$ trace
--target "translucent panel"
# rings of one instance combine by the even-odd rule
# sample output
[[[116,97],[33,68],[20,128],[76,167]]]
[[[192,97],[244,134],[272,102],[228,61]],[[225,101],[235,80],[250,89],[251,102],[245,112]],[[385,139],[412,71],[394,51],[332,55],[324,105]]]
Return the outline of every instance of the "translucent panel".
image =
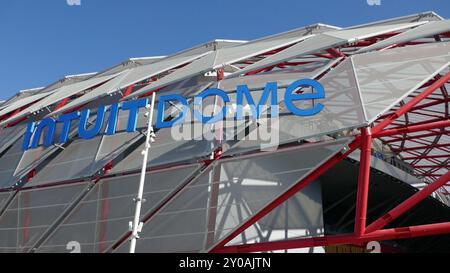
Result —
[[[137,252],[196,252],[209,249],[219,240],[228,234],[304,177],[327,159],[336,153],[349,141],[347,139],[334,142],[311,145],[307,145],[293,149],[270,153],[219,161],[212,165],[196,179],[183,189],[179,195],[146,223],[141,234],[141,238],[137,243]]]
[[[370,51],[386,47],[390,45],[396,44],[400,44],[406,42],[426,37],[432,37],[432,36],[450,31],[450,20],[444,20],[440,21],[430,22],[413,29],[404,32],[371,45],[366,47],[364,47],[358,50],[357,53],[361,53]]]
[[[148,157],[148,166],[151,167],[185,161],[194,162],[200,158],[210,155],[213,149],[212,142],[202,137],[202,127],[199,123],[192,128],[189,123],[168,128],[159,129],[156,133],[156,140],[151,146]],[[142,165],[142,155],[141,153],[144,148],[144,143],[143,143],[131,153],[119,162],[111,171],[111,173],[120,173],[140,169]],[[181,130],[184,130],[185,139],[180,139],[174,138],[175,135],[180,136]]]
[[[439,21],[444,19],[433,11],[428,11],[430,12],[423,12],[415,14],[404,16],[397,17],[389,19],[372,22],[350,27],[351,28],[356,28],[372,26],[387,25],[398,24],[405,23],[418,22]]]
[[[118,73],[110,75],[97,77],[92,78],[82,81],[60,87],[51,94],[40,101],[34,104],[30,107],[6,120],[7,121],[0,122],[0,126],[6,124],[10,123],[19,119],[25,117],[46,107],[56,103],[62,100],[80,92],[93,87],[97,85],[105,82],[116,76]]]
[[[250,150],[276,148],[278,145],[306,138],[325,134],[329,134],[351,128],[357,128],[362,126],[366,123],[363,109],[358,89],[351,62],[346,60],[333,70],[326,74],[320,81],[324,87],[326,92],[326,99],[314,100],[314,103],[319,102],[325,106],[321,112],[313,116],[306,117],[294,115],[287,110],[283,101],[280,104],[280,118],[262,119],[258,121],[260,125],[265,125],[258,127],[258,132],[268,133],[266,137],[261,137],[247,138],[234,144],[230,141],[231,149],[226,154],[240,153]],[[311,108],[313,102],[304,100],[303,104],[295,104],[300,108]],[[258,136],[256,130],[252,130],[251,136]],[[284,94],[284,89],[279,89],[279,93]],[[282,94],[280,98],[285,98]]]
[[[15,183],[13,177],[15,170],[21,159],[23,154],[22,147],[23,137],[22,137],[12,145],[0,158],[0,188],[7,188],[11,186],[11,185]]]
[[[400,29],[411,27],[411,24],[398,24],[400,25],[384,26],[378,26],[347,30],[339,30],[326,32],[317,35],[302,42],[292,46],[280,52],[270,56],[262,60],[248,66],[243,69],[232,74],[244,74],[248,72],[263,68],[285,61],[292,59],[296,57],[309,54],[340,45],[345,44],[350,41],[365,38]]]
[[[142,133],[136,132],[130,133],[126,132],[128,121],[128,111],[120,111],[117,124],[117,134],[109,136],[104,133],[105,132],[107,123],[105,122],[100,134],[92,139],[87,140],[78,138],[71,143],[53,159],[41,170],[39,170],[37,174],[26,186],[34,186],[46,184],[48,183],[80,179],[90,177],[122,153],[126,149],[142,137]],[[145,109],[140,109],[137,122],[138,131],[146,126],[146,118],[144,117]],[[105,120],[109,119],[109,111],[105,115]],[[94,126],[95,122],[90,125]]]
[[[6,204],[8,200],[12,194],[11,192],[4,192],[0,193],[0,216],[1,214],[5,208]]]
[[[92,167],[101,138],[98,137],[90,140],[75,141],[68,146],[50,162],[46,166],[43,170],[39,171],[37,175],[33,179],[30,185],[38,185],[53,182],[57,182],[87,177],[92,174]]]
[[[164,72],[200,57],[206,53],[184,57],[169,59],[163,59],[154,63],[133,68],[129,70],[107,83],[95,89],[81,97],[71,102],[54,113],[60,113],[77,106],[82,105],[96,98],[110,94],[128,86]]]
[[[377,118],[427,81],[444,68],[448,66],[450,62],[450,43],[435,43],[431,44],[419,45],[393,49],[379,52],[374,52],[363,54],[359,54],[352,57],[353,62],[358,81],[363,103],[366,111],[367,120],[371,122]]]
[[[251,243],[276,241],[320,236],[324,234],[321,185],[320,181],[316,181],[303,189],[290,198],[281,205],[272,211],[243,232],[242,235],[236,237],[226,245],[235,245]],[[239,208],[244,211],[246,208]]]
[[[268,82],[277,82],[278,86],[281,87],[288,85],[297,80],[307,78],[314,78],[332,65],[335,61],[325,61],[323,62],[318,62],[310,65],[306,65],[305,71],[300,72],[288,73],[272,73],[252,75],[242,77],[228,78],[224,80],[218,82],[218,88],[228,91],[236,90],[237,85],[247,85],[250,90],[259,89],[263,89]],[[279,97],[283,99],[283,96]],[[257,103],[257,100],[254,101]]]
[[[35,245],[44,233],[62,214],[87,185],[85,184],[73,185],[39,189],[28,190],[19,192],[11,204],[0,219],[0,241],[1,247],[7,247],[4,252],[27,252]]]
[[[259,69],[267,67],[293,58],[302,55],[320,51],[323,49],[329,48],[341,44],[346,43],[346,41],[341,39],[321,34],[319,34],[295,45],[288,48],[278,53],[274,54],[244,68],[230,75],[231,76],[243,74]]]
[[[17,195],[9,205],[8,209],[1,215],[0,220],[0,253],[14,253],[18,251],[18,221],[19,217],[18,206],[18,200]]]
[[[12,103],[7,107],[0,111],[0,116],[9,113],[27,105],[45,97],[51,94],[53,92],[48,92],[44,93],[41,93],[24,98],[21,99],[13,103]]]
[[[223,65],[235,63],[235,62],[249,58],[256,55],[300,41],[310,37],[308,36],[301,36],[299,37],[294,37],[267,41],[261,40],[232,47],[222,49],[212,52],[184,67],[179,69],[165,77],[134,93],[130,97],[146,93],[150,90],[156,89],[187,78],[192,77],[200,73],[209,71]]]
[[[28,172],[37,167],[50,156],[56,152],[60,149],[54,146],[46,147],[43,146],[44,138],[45,134],[43,134],[39,142],[39,146],[33,149],[29,149],[23,153],[22,157],[14,173],[14,182],[17,181],[26,175]],[[57,123],[54,136],[54,142],[58,144],[60,137],[63,127],[63,123]],[[72,121],[69,136],[73,137],[75,133],[75,129],[78,127],[79,121]]]
[[[382,34],[400,30],[410,28],[418,25],[423,24],[422,22],[416,23],[395,24],[391,25],[383,25],[366,27],[356,28],[341,30],[326,32],[324,34],[338,38],[348,40],[353,40],[351,39],[359,40],[380,35]]]
[[[110,75],[91,78],[77,83],[61,87],[61,88],[35,105],[30,109],[31,112],[36,111],[42,108],[57,102],[65,98],[69,97],[82,91],[90,88],[104,82],[108,81],[116,76],[121,73],[118,73]]]
[[[218,51],[218,55],[214,62],[214,66],[219,65],[231,64],[269,51],[289,45],[306,39],[312,36],[310,34],[305,36],[301,36],[285,38],[281,38],[274,40],[259,40],[240,45],[233,47],[223,49]]]
[[[25,126],[23,125],[17,125],[17,126],[6,128],[0,128],[0,154],[5,150],[11,146],[16,140],[22,136],[25,130]]]
[[[128,231],[128,222],[133,220],[135,205],[132,200],[137,194],[139,179],[139,174],[134,175],[124,176],[104,179],[99,182],[56,230],[52,235],[38,250],[38,252],[68,252],[66,247],[69,242],[73,241],[80,244],[82,253],[99,252],[104,252],[115,242]],[[142,211],[142,215],[146,215],[159,204],[180,187],[195,171],[199,169],[200,165],[192,165],[190,166],[180,167],[173,169],[150,172],[146,175],[146,179],[144,191],[144,197],[147,201],[143,203]]]
[[[117,133],[113,135],[103,135],[95,160],[95,164],[93,164],[93,171],[97,170],[101,168],[120,155],[126,149],[140,139],[144,137],[142,133],[138,131],[143,130],[147,127],[147,120],[144,115],[146,111],[145,109],[140,109],[137,122],[137,132],[133,132],[131,133],[126,131],[128,123],[128,112],[121,111],[118,118],[116,131]],[[155,115],[158,113],[155,111]]]
[[[147,86],[136,91],[125,98],[133,98],[143,94],[147,93],[152,90],[169,85],[176,82],[195,76],[202,72],[206,72],[214,63],[217,53],[216,51],[209,53],[201,58],[181,68],[180,68],[166,76],[152,83]]]

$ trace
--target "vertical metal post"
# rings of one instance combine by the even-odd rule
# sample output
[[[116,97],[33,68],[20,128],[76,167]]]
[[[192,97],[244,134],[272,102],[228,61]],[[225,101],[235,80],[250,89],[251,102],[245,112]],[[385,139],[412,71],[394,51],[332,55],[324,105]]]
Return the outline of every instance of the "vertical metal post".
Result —
[[[134,200],[136,204],[134,219],[132,226],[132,231],[130,247],[130,253],[135,253],[136,241],[139,237],[139,232],[141,232],[143,223],[140,222],[140,215],[143,199],[143,195],[145,180],[145,178],[147,167],[148,154],[154,134],[152,123],[154,111],[155,100],[156,92],[153,92],[152,96],[152,100],[150,106],[150,113],[147,112],[146,115],[148,115],[148,123],[146,135],[146,140],[144,148],[142,152],[143,156],[143,161],[141,171],[138,193],[137,198]]]
[[[354,232],[356,236],[360,237],[365,234],[367,215],[367,211],[368,199],[370,176],[371,156],[372,138],[371,131],[370,127],[366,127],[361,129],[362,137],[362,141],[360,159],[360,164],[358,180],[356,211],[355,223]]]

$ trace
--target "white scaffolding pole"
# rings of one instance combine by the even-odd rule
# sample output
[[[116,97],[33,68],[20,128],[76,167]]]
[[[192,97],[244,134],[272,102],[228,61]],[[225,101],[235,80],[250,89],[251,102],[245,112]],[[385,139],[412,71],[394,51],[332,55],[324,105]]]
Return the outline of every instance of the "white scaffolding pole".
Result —
[[[140,220],[141,209],[143,200],[143,193],[144,189],[145,179],[147,168],[147,164],[149,149],[153,141],[155,136],[152,124],[154,109],[156,92],[153,92],[152,97],[151,104],[145,108],[150,109],[150,112],[146,112],[146,118],[148,115],[148,123],[146,135],[146,140],[144,148],[142,152],[143,156],[143,161],[141,171],[138,193],[137,197],[134,200],[136,204],[134,219],[132,226],[132,231],[130,247],[130,253],[135,253],[136,242],[142,229],[143,224]]]

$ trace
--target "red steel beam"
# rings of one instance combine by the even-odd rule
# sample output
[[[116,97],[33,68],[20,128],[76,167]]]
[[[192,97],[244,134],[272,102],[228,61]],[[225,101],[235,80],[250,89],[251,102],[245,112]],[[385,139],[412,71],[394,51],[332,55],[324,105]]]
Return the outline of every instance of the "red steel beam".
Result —
[[[425,199],[438,189],[446,184],[450,179],[450,171],[449,171],[438,179],[421,190],[413,195],[409,198],[400,204],[383,216],[375,221],[367,227],[366,232],[373,232],[382,228],[396,219],[400,216],[414,207],[419,203]]]
[[[395,240],[427,236],[446,234],[450,234],[450,222],[444,222],[446,223],[431,224],[380,230],[358,237],[352,234],[332,235],[320,237],[296,239],[281,241],[247,244],[232,246],[226,246],[218,249],[214,252],[223,253],[248,252],[261,252],[311,247],[350,244],[361,244],[373,241]]]
[[[408,157],[404,157],[403,160],[409,160],[426,159],[432,159],[443,158],[447,158],[450,156],[446,155],[428,155],[424,156],[416,156]]]
[[[446,168],[450,167],[450,165],[421,165],[417,166],[418,165],[414,166],[415,169],[419,169],[434,168]]]
[[[397,151],[410,151],[426,149],[435,148],[439,148],[450,147],[450,144],[431,144],[429,145],[421,146],[405,148],[392,148],[392,150]]]
[[[361,128],[362,143],[361,148],[358,182],[357,197],[356,211],[354,232],[356,237],[362,236],[365,232],[367,216],[368,197],[369,189],[370,175],[371,159],[371,155],[372,137],[370,128]]]
[[[376,138],[406,133],[410,133],[414,132],[430,130],[434,129],[450,127],[450,120],[442,120],[444,121],[440,121],[428,123],[417,125],[405,126],[398,128],[389,129],[381,131],[380,131],[376,134],[374,134],[374,137],[378,137]]]
[[[384,143],[393,143],[405,140],[412,140],[417,139],[430,137],[440,135],[446,135],[450,134],[450,131],[445,130],[443,131],[438,131],[440,132],[433,131],[430,133],[417,135],[404,137],[396,137],[392,139],[387,140],[383,140]],[[390,135],[389,137],[391,137]]]

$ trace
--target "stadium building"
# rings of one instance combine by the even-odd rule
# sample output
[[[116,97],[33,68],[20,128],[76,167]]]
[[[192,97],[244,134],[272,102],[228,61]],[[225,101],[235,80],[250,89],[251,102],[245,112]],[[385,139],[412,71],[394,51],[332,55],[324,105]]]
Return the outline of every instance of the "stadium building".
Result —
[[[450,79],[450,23],[433,12],[419,14],[344,28],[322,24],[316,24],[251,41],[215,40],[168,56],[134,58],[98,73],[67,76],[45,87],[25,90],[0,104],[0,252],[129,252],[131,239],[137,238],[136,252],[417,252],[450,251],[450,173],[449,100],[448,83]],[[201,124],[195,117],[174,121],[184,113],[179,100],[160,103],[163,97],[185,98],[190,110],[195,106],[194,98],[206,90],[223,90],[230,102],[219,96],[203,97],[212,110],[203,115],[215,115],[227,106],[235,110],[242,85],[249,90],[243,108],[249,109],[252,102],[269,102],[268,91],[278,95],[279,116],[271,118],[268,105],[265,109],[268,119],[258,119],[246,112],[242,123],[232,127],[217,126],[220,122],[236,120],[226,116],[214,123]],[[301,78],[320,83],[324,91],[323,97],[314,85],[291,86]],[[266,126],[277,141],[269,142],[256,132]],[[150,120],[171,123],[148,130],[149,110],[155,111]],[[289,110],[293,109],[320,109],[312,114],[298,115]],[[141,206],[137,227],[133,221],[138,202]],[[132,108],[133,102],[152,102],[146,107]],[[138,194],[141,176],[145,179],[142,199]],[[289,101],[287,94],[309,99]],[[202,130],[182,131],[199,125]],[[140,230],[138,239],[131,231]],[[146,168],[142,176],[143,159]]]

